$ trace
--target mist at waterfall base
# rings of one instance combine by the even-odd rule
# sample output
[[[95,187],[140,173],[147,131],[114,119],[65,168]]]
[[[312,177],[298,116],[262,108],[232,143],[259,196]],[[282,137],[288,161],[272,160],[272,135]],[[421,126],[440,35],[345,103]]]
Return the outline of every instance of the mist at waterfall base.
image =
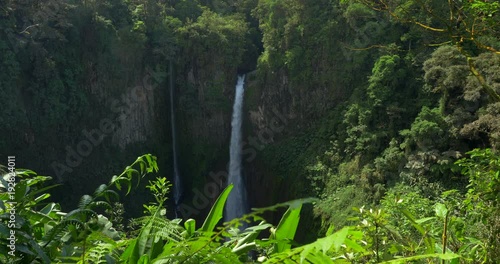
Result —
[[[179,171],[178,162],[177,147],[176,124],[175,119],[174,96],[173,66],[171,61],[169,64],[169,79],[170,101],[171,124],[172,142],[173,159],[174,179],[174,184],[173,188],[174,196],[174,201],[176,209],[175,212],[177,216],[177,207],[180,203],[182,195],[182,186],[181,179]]]
[[[247,210],[246,195],[246,191],[243,179],[242,178],[242,155],[242,112],[244,92],[244,85],[245,75],[239,76],[236,87],[235,96],[231,126],[230,152],[229,173],[228,184],[233,184],[234,186],[226,202],[225,211],[225,222],[229,221],[235,218],[239,218],[245,214]]]

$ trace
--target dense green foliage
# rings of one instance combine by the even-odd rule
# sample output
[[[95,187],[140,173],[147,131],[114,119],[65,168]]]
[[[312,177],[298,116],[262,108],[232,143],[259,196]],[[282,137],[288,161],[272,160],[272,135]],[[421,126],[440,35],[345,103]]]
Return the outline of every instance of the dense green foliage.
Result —
[[[299,222],[302,204],[317,201],[313,199],[301,199],[255,210],[239,219],[234,219],[215,229],[222,216],[224,205],[232,188],[231,184],[221,193],[201,227],[197,229],[195,220],[167,219],[165,206],[170,185],[163,176],[150,181],[147,187],[154,196],[154,202],[143,205],[145,216],[132,220],[128,233],[123,230],[121,220],[113,210],[106,210],[101,215],[102,209],[112,209],[111,203],[120,197],[111,187],[126,187],[129,192],[135,179],[141,180],[147,173],[157,172],[156,158],[150,155],[141,156],[120,175],[112,177],[109,184],[100,185],[92,195],[83,195],[77,209],[67,213],[62,212],[58,203],[43,203],[50,195],[44,192],[52,187],[43,187],[49,177],[39,176],[31,171],[10,171],[2,176],[2,190],[7,191],[11,177],[15,172],[21,179],[11,192],[15,194],[15,203],[9,202],[9,193],[3,192],[0,205],[1,262],[28,263],[36,262],[47,263],[236,263],[251,261],[252,254],[254,261],[268,263],[339,263],[380,262],[397,263],[425,259],[435,259],[481,263],[496,258],[498,238],[498,207],[496,199],[500,191],[499,184],[500,157],[487,149],[471,151],[469,158],[462,159],[456,163],[469,178],[468,193],[461,194],[455,190],[445,192],[436,203],[423,197],[418,190],[405,186],[398,186],[389,192],[378,209],[359,208],[356,217],[349,219],[354,225],[345,226],[335,233],[332,225],[325,236],[311,243],[292,247]],[[261,217],[263,212],[288,207],[278,225],[274,227]],[[16,213],[15,225],[10,225],[9,216],[14,209]],[[243,221],[252,225],[244,229],[240,228]],[[10,243],[10,235],[17,237],[16,244]],[[263,238],[261,232],[270,232],[269,238]],[[12,250],[8,245],[15,245],[14,255],[9,254]]]
[[[22,236],[18,243],[26,261],[163,263],[310,262],[369,263],[392,262],[500,263],[499,177],[500,121],[500,7],[499,1],[369,0],[177,0],[173,1],[135,0],[76,1],[72,0],[6,1],[0,4],[0,98],[4,113],[0,118],[0,156],[15,155],[23,158],[23,166],[54,176],[66,186],[55,190],[52,197],[63,205],[47,200],[46,178],[29,171],[21,172],[16,208],[20,221],[16,226]],[[237,73],[248,73],[245,101],[249,121],[245,125],[245,136],[254,137],[276,126],[276,109],[283,128],[253,146],[255,154],[244,165],[252,207],[263,207],[244,217],[249,226],[239,231],[237,219],[220,226],[224,203],[231,186],[225,190],[193,219],[169,219],[168,180],[158,178],[131,190],[132,170],[142,177],[146,168],[156,170],[149,155],[139,158],[135,166],[146,165],[136,171],[130,168],[87,197],[95,181],[117,170],[125,160],[143,153],[154,153],[167,176],[172,167],[170,125],[164,114],[170,103],[164,88],[154,90],[134,105],[132,87],[166,87],[166,80],[173,79],[177,87],[174,102],[178,122],[181,171],[186,184],[186,204],[196,190],[205,188],[210,171],[225,170],[232,92]],[[77,167],[66,167],[70,148],[76,148],[88,131],[100,127],[103,119],[115,119],[114,128]],[[113,198],[130,191],[139,199],[125,198],[126,211],[146,209],[145,216],[134,220],[134,227],[125,226],[121,209],[114,212],[108,206],[122,207]],[[293,200],[302,197],[317,197],[313,205],[301,205],[311,200]],[[169,60],[175,65],[175,74],[169,77],[167,67]],[[10,208],[2,202],[2,222]],[[145,202],[148,193],[154,194],[154,204]],[[2,240],[7,229],[1,226]],[[271,215],[269,222],[260,221]]]
[[[364,1],[349,1],[312,4],[303,8],[301,1],[260,1],[260,15],[264,38],[264,47],[272,52],[290,57],[299,56],[292,45],[300,45],[302,49],[314,51],[324,50],[332,55],[322,55],[326,62],[330,56],[334,56],[336,61],[343,62],[341,69],[326,71],[324,75],[342,75],[345,70],[354,70],[350,76],[366,72],[367,66],[371,68],[370,76],[350,83],[351,92],[344,96],[348,102],[331,107],[325,106],[318,111],[300,105],[292,108],[305,117],[304,123],[308,122],[307,117],[327,112],[312,128],[296,136],[294,141],[281,151],[272,147],[268,153],[275,157],[267,160],[286,159],[278,156],[282,152],[290,162],[284,166],[284,174],[297,174],[293,159],[310,163],[319,155],[319,166],[309,165],[314,174],[310,177],[321,180],[326,187],[343,189],[350,184],[363,187],[376,201],[382,197],[374,195],[382,188],[390,188],[402,180],[411,185],[419,186],[427,192],[438,195],[441,188],[448,188],[453,184],[448,178],[453,176],[453,161],[472,147],[496,147],[496,118],[489,114],[497,103],[483,88],[480,79],[485,80],[485,85],[498,91],[498,52],[480,48],[487,42],[493,50],[498,44],[497,26],[491,31],[476,31],[485,42],[478,42],[474,53],[466,53],[460,47],[444,44],[436,49],[429,48],[427,44],[443,40],[443,35],[421,26],[419,20],[448,19],[447,6],[434,7],[432,1],[425,2],[415,1],[401,6],[393,1],[381,1],[380,5],[388,4],[385,9],[371,5]],[[292,92],[292,96],[307,96],[317,93],[326,99],[303,99],[298,102],[316,105],[339,99],[329,93],[342,92],[343,86],[331,81],[325,81],[327,88],[310,83],[324,78],[322,72],[317,72],[304,88],[310,91]],[[315,23],[307,34],[318,32],[319,46],[309,44],[305,35],[298,39],[292,39],[294,32],[283,32],[285,39],[290,37],[286,45],[271,38],[284,26],[274,25],[275,21],[286,23],[299,23],[292,28],[302,29],[308,23]],[[344,16],[326,16],[320,23],[314,20],[296,21],[298,17],[304,16],[315,7],[325,7],[321,14],[334,11]],[[297,60],[297,66],[290,63],[278,63],[275,67],[267,63],[259,63],[263,71],[282,70],[293,71],[293,67],[304,67],[303,63],[314,59]],[[488,3],[476,1],[477,5],[467,6],[469,20],[475,13],[474,8]],[[481,27],[497,18],[492,16],[476,22]],[[343,54],[335,54],[340,50],[326,48],[336,44],[347,49]],[[290,78],[290,89],[304,86]],[[271,76],[268,72],[261,75],[266,78],[281,78],[279,72]],[[388,20],[385,12],[396,15],[398,19]],[[332,24],[339,25],[340,33],[330,28]],[[350,34],[350,38],[331,38],[343,34]],[[304,71],[322,65],[313,63],[313,67],[305,67]],[[411,18],[402,18],[401,14],[415,16]],[[267,85],[268,79],[264,79],[261,85]],[[324,151],[324,144],[332,144]],[[321,15],[316,14],[314,19],[321,19]],[[293,72],[285,74],[297,77]],[[268,58],[271,53],[260,58]]]
[[[339,227],[349,224],[348,217],[357,214],[350,209],[354,206],[378,206],[387,202],[388,197],[407,192],[420,196],[413,214],[429,217],[431,205],[439,201],[444,191],[455,189],[462,194],[466,192],[468,178],[455,162],[472,149],[490,147],[498,151],[498,127],[497,96],[499,92],[498,65],[499,54],[498,3],[486,1],[452,1],[444,4],[439,1],[324,1],[320,3],[306,3],[299,1],[259,1],[258,16],[260,20],[265,50],[259,61],[260,85],[270,87],[265,99],[269,105],[291,99],[288,110],[303,118],[289,128],[300,130],[266,149],[263,160],[288,185],[290,178],[297,183],[290,186],[296,194],[317,195],[323,199],[314,208],[325,230],[332,224]],[[498,247],[480,231],[473,236],[482,236],[482,245],[490,247],[488,262],[496,262],[493,251]],[[308,51],[322,59],[304,56]],[[324,69],[328,63],[337,68]],[[308,10],[316,10],[312,17]],[[339,99],[345,102],[336,105]],[[490,228],[496,229],[492,221]]]
[[[232,86],[238,70],[254,67],[258,53],[258,33],[248,25],[256,21],[250,17],[253,2],[239,1],[236,5],[218,1],[128,1],[114,0],[100,1],[45,0],[34,2],[4,1],[0,2],[0,87],[4,113],[0,119],[0,155],[22,155],[24,166],[52,176],[58,182],[65,182],[76,194],[65,199],[64,206],[74,206],[79,195],[94,188],[79,180],[83,178],[97,180],[99,175],[107,175],[118,169],[124,161],[145,152],[151,152],[160,156],[160,164],[167,168],[171,166],[169,119],[160,119],[170,104],[165,90],[167,79],[174,78],[178,92],[175,100],[180,131],[193,131],[193,123],[201,123],[207,115],[218,117],[223,112],[229,116],[231,92],[226,89]],[[196,128],[201,134],[180,133],[182,143],[181,156],[194,156],[203,161],[183,164],[188,186],[193,182],[198,182],[214,161],[221,157],[225,139],[214,139],[214,134],[220,137],[218,132]],[[78,144],[93,136],[90,154],[78,150]],[[168,76],[168,61],[174,61],[175,76]],[[102,132],[102,123],[108,121],[111,127],[107,132]],[[84,167],[92,165],[96,168],[91,172]],[[206,139],[191,144],[202,137]],[[76,152],[82,158],[75,157]]]

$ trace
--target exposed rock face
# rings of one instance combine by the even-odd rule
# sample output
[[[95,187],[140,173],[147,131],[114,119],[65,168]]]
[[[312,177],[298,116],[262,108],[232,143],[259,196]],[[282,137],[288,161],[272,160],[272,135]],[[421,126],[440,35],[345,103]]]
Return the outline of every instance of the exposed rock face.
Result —
[[[227,113],[220,111],[215,111],[208,113],[204,113],[198,116],[198,118],[194,118],[188,121],[189,131],[191,132],[191,136],[193,140],[208,140],[213,143],[220,147],[225,144],[229,136],[228,127],[229,122]]]
[[[155,102],[154,98],[155,92],[160,94],[162,87],[157,84],[148,83],[148,78],[144,78],[138,81],[136,86],[127,89],[117,104],[115,99],[112,103],[113,108],[112,111],[117,112],[118,116],[117,120],[120,122],[120,127],[114,134],[112,140],[114,144],[118,145],[121,149],[125,149],[126,146],[133,143],[142,142],[146,141],[151,136],[154,129],[154,119],[156,115],[154,110],[155,108]]]
[[[178,93],[179,97],[179,110],[182,117],[179,121],[182,125],[190,138],[195,142],[204,140],[221,147],[228,144],[230,132],[231,103],[233,99],[234,87],[236,80],[236,69],[232,69],[224,68],[223,63],[215,61],[213,65],[205,65],[203,68],[195,64],[187,66],[187,74],[183,74],[182,79]],[[187,101],[193,105],[186,104]]]
[[[326,55],[316,62],[319,66],[313,68],[310,74],[313,78],[292,75],[285,67],[273,70],[265,65],[260,69],[249,75],[247,91],[250,95],[246,99],[246,107],[248,124],[246,132],[249,137],[256,136],[260,139],[261,149],[257,150],[256,159],[245,165],[250,206],[261,207],[296,198],[301,189],[306,189],[299,183],[290,175],[282,175],[281,168],[273,167],[281,164],[280,158],[285,157],[289,160],[294,160],[295,153],[287,153],[279,149],[269,156],[265,156],[266,148],[276,144],[290,144],[282,142],[293,142],[293,136],[297,135],[325,116],[340,103],[350,96],[350,84],[343,82],[341,76],[346,74],[343,69],[334,66],[343,64],[341,56],[331,60]],[[301,175],[296,178],[305,179],[305,175]]]

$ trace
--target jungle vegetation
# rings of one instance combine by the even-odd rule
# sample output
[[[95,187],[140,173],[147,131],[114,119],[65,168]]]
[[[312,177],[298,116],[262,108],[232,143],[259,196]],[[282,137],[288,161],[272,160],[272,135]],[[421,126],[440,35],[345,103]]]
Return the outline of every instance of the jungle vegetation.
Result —
[[[20,161],[13,200],[9,195],[9,167],[0,166],[0,263],[27,263],[439,263],[500,263],[500,2],[488,0],[316,0],[105,0],[99,1],[51,0],[29,1],[7,0],[0,2],[0,99],[3,108],[0,117],[0,157],[15,155]],[[256,122],[245,124],[246,135],[259,130],[257,123],[265,123],[274,105],[287,116],[296,116],[267,144],[262,146],[249,166],[279,192],[264,197],[273,197],[265,202],[255,198],[249,215],[222,223],[224,204],[233,186],[223,188],[207,209],[194,217],[174,217],[171,199],[171,146],[167,121],[162,119],[169,103],[162,90],[154,89],[149,112],[154,118],[142,130],[120,118],[131,101],[121,95],[142,80],[163,86],[174,77],[179,95],[175,98],[180,129],[181,164],[188,187],[205,186],[209,170],[222,167],[228,147],[221,134],[211,132],[218,120],[231,115],[231,89],[238,72],[249,74],[246,110],[257,115]],[[138,140],[127,142],[106,135],[76,167],[63,162],[82,138],[82,131],[94,131],[104,117],[117,121],[113,127]],[[16,256],[9,255],[11,230],[16,236]],[[262,195],[256,185],[248,187],[253,198]],[[175,75],[168,76],[168,61],[175,63]],[[8,225],[12,210],[16,212],[15,225]],[[119,98],[119,108],[112,102]]]

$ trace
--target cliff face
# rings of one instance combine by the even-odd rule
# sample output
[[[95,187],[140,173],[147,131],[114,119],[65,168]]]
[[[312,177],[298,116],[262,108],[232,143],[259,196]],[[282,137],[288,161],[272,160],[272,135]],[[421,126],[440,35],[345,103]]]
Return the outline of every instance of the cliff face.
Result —
[[[129,144],[145,142],[151,137],[156,129],[154,120],[165,117],[155,111],[166,107],[161,105],[162,100],[155,100],[155,96],[163,97],[167,96],[166,85],[162,84],[152,83],[147,76],[136,81],[136,85],[125,90],[123,95],[120,100],[114,99],[111,103],[113,112],[118,115],[116,120],[119,121],[120,126],[112,136],[112,140],[113,144],[119,146],[123,151]],[[167,123],[167,120],[162,121]]]
[[[344,19],[342,8],[330,2],[322,0],[314,3],[295,1],[275,3],[260,2],[255,12],[263,37],[264,50],[258,59],[257,69],[248,85],[246,102],[248,123],[246,132],[249,137],[260,135],[261,150],[257,152],[255,160],[249,165],[248,178],[249,193],[259,193],[259,183],[266,182],[273,185],[274,192],[283,191],[289,195],[278,196],[281,201],[296,198],[301,195],[307,195],[308,183],[305,167],[312,162],[325,146],[314,146],[310,136],[303,135],[311,132],[330,116],[339,114],[334,109],[349,100],[354,88],[363,84],[370,69],[371,58],[366,53],[353,50],[350,46],[355,47],[356,33]],[[278,201],[266,193],[264,198],[258,195],[254,195],[251,202],[260,206],[266,206]],[[329,143],[329,138],[324,138],[322,142]]]
[[[34,6],[13,3],[2,15],[0,39],[0,68],[5,69],[0,75],[1,98],[6,99],[5,112],[13,116],[0,118],[5,124],[0,130],[3,139],[0,143],[0,151],[4,156],[15,155],[20,156],[20,166],[32,169],[41,174],[54,176],[54,181],[67,183],[63,192],[71,191],[72,197],[58,197],[72,208],[82,194],[93,192],[97,185],[106,181],[141,154],[151,153],[159,157],[159,165],[166,178],[171,176],[171,145],[167,65],[168,59],[175,58],[175,71],[176,95],[174,99],[178,125],[180,161],[187,192],[193,183],[202,184],[209,171],[223,169],[227,154],[230,131],[231,110],[238,69],[242,62],[249,36],[248,24],[244,15],[233,15],[226,12],[217,13],[196,5],[192,8],[172,7],[164,2],[146,9],[140,3],[119,1],[108,5],[95,5],[77,4],[58,9],[59,14],[46,21],[38,21],[30,16],[40,11]],[[189,19],[180,13],[189,14]]]
[[[342,62],[335,48],[338,43],[328,37],[318,38],[333,27],[330,18],[336,15],[333,11],[311,21],[309,6],[301,3],[299,8],[283,8],[293,13],[282,14],[285,19],[269,23],[259,17],[259,22],[249,18],[254,2],[243,15],[222,15],[201,8],[192,19],[184,19],[153,12],[129,14],[127,10],[136,10],[135,6],[121,6],[123,14],[107,18],[105,10],[87,10],[83,12],[70,13],[65,16],[72,26],[61,28],[57,38],[25,36],[17,45],[26,52],[15,52],[15,60],[4,53],[2,63],[10,73],[1,75],[19,93],[21,109],[18,120],[23,120],[21,133],[11,129],[4,134],[12,136],[12,143],[0,143],[7,148],[23,146],[18,152],[29,160],[25,165],[43,174],[54,175],[58,181],[70,182],[75,190],[75,197],[92,190],[97,182],[104,182],[137,156],[149,152],[160,157],[160,168],[167,177],[171,175],[171,138],[166,64],[169,58],[175,58],[176,108],[181,172],[186,182],[186,193],[208,181],[210,172],[224,170],[227,161],[233,99],[238,67],[248,69],[256,59],[261,33],[256,29],[260,24],[264,37],[264,53],[259,61],[257,71],[247,75],[245,107],[245,161],[251,170],[247,173],[250,189],[258,193],[258,186],[268,188],[260,199],[262,205],[275,202],[272,192],[282,179],[269,163],[277,159],[265,155],[270,148],[308,127],[312,120],[325,114],[349,94],[348,86],[341,82],[336,73],[345,74],[349,71],[337,71]],[[297,28],[295,23],[306,24],[301,34],[289,29]],[[20,25],[13,32],[19,32],[27,27]],[[327,25],[324,30],[317,25]]]
[[[231,128],[232,105],[234,98],[234,89],[237,77],[237,71],[235,66],[228,65],[225,61],[215,54],[206,55],[204,60],[194,58],[177,71],[176,107],[180,156],[180,167],[184,188],[184,203],[192,206],[195,194],[194,190],[202,190],[206,184],[214,181],[209,176],[211,172],[224,171],[228,157]],[[210,209],[206,205],[204,209]]]
[[[308,143],[303,143],[297,139],[319,120],[328,115],[337,105],[346,100],[350,94],[349,86],[342,82],[341,76],[346,72],[333,66],[342,63],[343,57],[333,59],[325,55],[323,59],[315,61],[321,66],[314,68],[311,74],[315,76],[314,81],[308,81],[298,78],[285,68],[273,70],[266,65],[260,64],[260,69],[250,74],[247,88],[246,109],[248,122],[246,128],[247,138],[256,138],[255,148],[256,152],[255,157],[247,165],[247,184],[250,194],[250,203],[256,206],[266,206],[281,201],[297,198],[306,188],[305,175],[299,175],[307,164],[297,165],[303,161],[298,157],[303,154]],[[296,175],[284,175],[285,167],[292,166],[297,166]],[[311,70],[304,67],[305,71]]]

